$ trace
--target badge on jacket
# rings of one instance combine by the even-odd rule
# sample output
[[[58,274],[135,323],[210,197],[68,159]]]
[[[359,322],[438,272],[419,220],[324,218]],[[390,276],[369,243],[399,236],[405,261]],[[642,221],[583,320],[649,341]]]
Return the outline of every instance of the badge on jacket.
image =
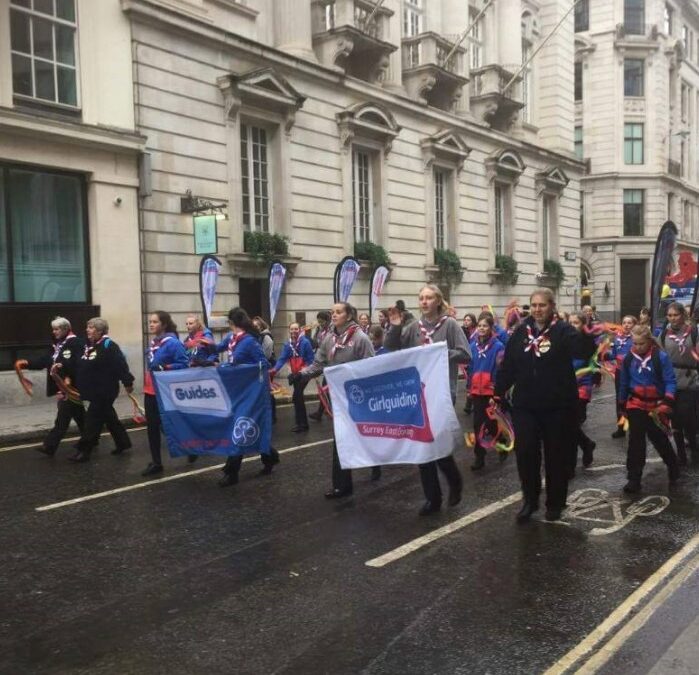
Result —
[[[548,352],[551,348],[551,344],[550,340],[546,339],[543,339],[540,344],[539,347],[539,351],[544,354]]]
[[[71,355],[72,354],[70,350],[64,350],[62,353],[62,357],[66,359],[70,359]]]

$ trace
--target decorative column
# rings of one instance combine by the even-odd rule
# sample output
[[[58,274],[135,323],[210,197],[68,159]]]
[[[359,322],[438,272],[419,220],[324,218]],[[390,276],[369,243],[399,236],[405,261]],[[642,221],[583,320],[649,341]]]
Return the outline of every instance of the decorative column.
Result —
[[[274,23],[275,45],[277,49],[301,58],[313,61],[318,61],[312,48],[312,31],[311,8],[310,0],[274,0]]]

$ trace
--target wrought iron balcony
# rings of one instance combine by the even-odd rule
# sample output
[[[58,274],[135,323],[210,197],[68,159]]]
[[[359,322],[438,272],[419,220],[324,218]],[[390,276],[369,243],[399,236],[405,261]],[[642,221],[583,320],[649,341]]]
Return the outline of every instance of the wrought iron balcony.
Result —
[[[446,38],[431,31],[416,36],[402,39],[403,83],[411,97],[429,105],[446,110],[452,110],[462,94],[463,87],[468,81],[464,66],[465,58],[465,49],[461,47],[454,50],[454,43]]]
[[[313,46],[319,59],[323,64],[341,69],[347,74],[371,82],[378,81],[388,67],[388,56],[399,47],[384,40],[388,34],[388,21],[394,12],[382,6],[377,9],[376,3],[369,0],[315,0],[312,4],[313,32]]]

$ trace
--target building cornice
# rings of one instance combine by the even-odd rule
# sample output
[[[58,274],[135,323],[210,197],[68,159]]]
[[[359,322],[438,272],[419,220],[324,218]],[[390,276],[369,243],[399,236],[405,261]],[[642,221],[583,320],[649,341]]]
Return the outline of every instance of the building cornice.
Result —
[[[186,34],[208,45],[217,44],[221,47],[242,52],[247,56],[266,61],[265,65],[273,65],[292,70],[298,75],[319,79],[357,94],[364,100],[382,102],[392,107],[422,118],[428,118],[439,127],[447,126],[487,141],[498,147],[512,147],[531,155],[541,156],[565,166],[575,173],[582,172],[585,166],[572,155],[549,149],[531,142],[526,142],[454,114],[418,104],[406,95],[360,80],[339,73],[334,69],[286,53],[248,38],[228,32],[200,18],[178,12],[170,5],[166,8],[156,0],[121,0],[122,10],[133,18],[167,30]]]
[[[650,181],[663,181],[678,189],[682,189],[699,197],[699,185],[690,184],[681,178],[665,173],[658,172],[641,174],[633,173],[606,172],[584,175],[581,179],[581,183],[585,184],[603,181],[635,181],[639,182]]]
[[[19,135],[45,140],[130,154],[137,154],[145,150],[147,137],[132,131],[86,124],[80,122],[40,116],[33,112],[29,113],[8,108],[0,107],[0,130]]]

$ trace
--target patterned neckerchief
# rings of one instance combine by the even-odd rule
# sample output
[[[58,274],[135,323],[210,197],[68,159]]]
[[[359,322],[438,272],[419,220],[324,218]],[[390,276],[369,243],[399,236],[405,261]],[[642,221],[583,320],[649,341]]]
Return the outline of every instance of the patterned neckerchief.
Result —
[[[236,348],[238,343],[248,334],[243,331],[233,336],[229,341],[227,349],[228,355],[228,359],[229,363],[233,363],[234,357],[234,352]]]
[[[636,352],[632,350],[630,352],[635,360],[638,361],[638,373],[641,374],[645,370],[651,373],[651,367],[649,364],[652,358],[652,348],[645,357],[639,356]]]
[[[168,341],[173,339],[173,337],[169,335],[166,335],[161,337],[156,337],[151,340],[148,351],[148,358],[149,362],[152,362],[158,349],[159,349]]]
[[[71,339],[76,337],[76,335],[70,331],[63,340],[55,344],[53,348],[54,350],[52,356],[52,360],[55,364],[61,352],[67,341]]]
[[[478,358],[486,358],[487,352],[492,345],[494,341],[494,336],[492,336],[483,344],[478,341],[476,342],[476,346]]]
[[[531,325],[527,323],[527,333],[526,344],[524,350],[526,352],[533,351],[537,357],[541,357],[541,344],[547,337],[552,327],[556,324],[557,320],[555,318],[547,328],[536,337],[534,336]]]
[[[685,331],[681,334],[673,332],[671,328],[667,331],[666,336],[671,340],[676,343],[680,355],[684,354],[686,347],[686,339],[690,336],[691,332],[691,326],[687,326]]]
[[[433,326],[430,330],[427,327],[424,319],[420,319],[418,322],[422,345],[426,345],[433,344],[433,336],[446,321],[449,318],[448,315],[443,315]]]
[[[95,343],[91,345],[87,342],[84,348],[84,353],[82,359],[89,359],[94,352],[98,345],[99,345],[103,342],[109,338],[109,336],[105,334]]]
[[[352,338],[359,327],[357,324],[352,324],[342,335],[338,335],[333,329],[332,335],[333,339],[333,344],[329,355],[330,359],[334,358],[336,351],[353,345]]]

